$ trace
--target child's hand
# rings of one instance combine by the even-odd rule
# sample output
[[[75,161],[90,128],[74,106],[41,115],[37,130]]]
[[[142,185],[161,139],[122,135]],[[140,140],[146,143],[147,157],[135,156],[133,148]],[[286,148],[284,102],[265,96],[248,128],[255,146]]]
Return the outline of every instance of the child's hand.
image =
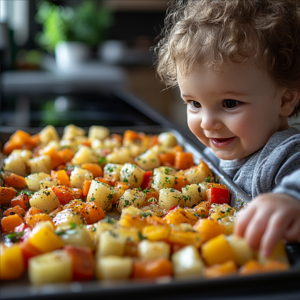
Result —
[[[270,255],[277,244],[281,239],[285,239],[288,241],[294,241],[300,238],[300,201],[286,194],[268,193],[256,197],[249,205],[247,208],[239,213],[235,226],[234,233],[239,236],[244,237],[252,248],[255,250],[259,249],[261,254],[266,257]]]

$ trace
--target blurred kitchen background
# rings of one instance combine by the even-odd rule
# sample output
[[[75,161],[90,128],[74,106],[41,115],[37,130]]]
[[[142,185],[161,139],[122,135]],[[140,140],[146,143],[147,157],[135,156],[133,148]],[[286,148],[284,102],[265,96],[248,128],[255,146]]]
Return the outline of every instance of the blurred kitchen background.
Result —
[[[71,122],[79,126],[87,126],[99,124],[110,126],[145,125],[155,123],[151,117],[141,117],[133,110],[128,109],[128,104],[119,101],[116,96],[112,96],[109,91],[116,91],[120,88],[136,96],[131,105],[139,107],[139,101],[148,104],[164,118],[187,129],[185,107],[179,96],[178,88],[166,89],[157,77],[154,66],[154,55],[148,49],[156,44],[158,36],[164,23],[168,0],[69,0],[59,1],[25,0],[0,0],[0,43],[1,65],[1,116],[0,125],[18,127],[42,127],[46,125],[65,126]]]

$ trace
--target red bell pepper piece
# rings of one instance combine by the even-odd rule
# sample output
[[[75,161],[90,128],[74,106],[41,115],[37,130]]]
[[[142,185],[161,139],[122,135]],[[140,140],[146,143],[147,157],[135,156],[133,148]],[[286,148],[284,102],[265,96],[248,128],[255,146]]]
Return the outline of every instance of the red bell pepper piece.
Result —
[[[78,281],[85,281],[90,280],[93,278],[94,272],[94,257],[91,249],[84,247],[67,245],[64,248],[68,254],[72,255],[73,273],[73,280]]]
[[[141,185],[141,189],[143,190],[147,188],[150,189],[151,187],[152,179],[152,175],[153,175],[152,171],[148,171],[144,173],[143,181]]]
[[[206,191],[206,200],[212,201],[211,202],[211,203],[222,204],[229,204],[230,198],[229,190],[228,189],[212,187]]]
[[[30,258],[37,256],[42,254],[42,252],[31,244],[28,240],[24,240],[26,241],[20,243],[20,246],[24,261],[25,267],[27,270],[28,268],[28,262]]]
[[[166,214],[170,212],[170,211],[175,209],[179,206],[177,205],[175,205],[171,207],[167,210]]]
[[[61,205],[64,205],[70,202],[70,201],[75,199],[73,195],[69,192],[66,190],[56,186],[53,186],[52,189],[55,194],[58,198],[58,201],[59,199]]]

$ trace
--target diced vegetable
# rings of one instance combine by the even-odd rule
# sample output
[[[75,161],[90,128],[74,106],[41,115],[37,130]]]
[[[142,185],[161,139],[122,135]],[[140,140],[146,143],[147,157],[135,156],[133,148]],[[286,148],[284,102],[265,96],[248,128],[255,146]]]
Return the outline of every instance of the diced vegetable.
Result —
[[[170,253],[170,245],[165,242],[161,241],[152,241],[142,240],[138,245],[138,254],[141,259],[147,259],[145,260],[161,258],[169,259]]]
[[[99,257],[96,262],[96,274],[98,279],[101,280],[113,280],[128,279],[130,276],[132,272],[132,258],[128,257],[122,257],[110,255],[110,256],[103,257]]]
[[[10,215],[2,218],[1,221],[1,231],[4,233],[9,233],[14,232],[15,227],[19,226],[20,225],[25,222],[24,221],[23,218],[17,214],[13,214],[15,215]]]
[[[21,249],[24,262],[25,267],[26,271],[28,269],[29,261],[30,258],[43,254],[43,252],[35,247],[28,241],[27,240],[19,244]]]
[[[97,202],[104,211],[110,209],[112,205],[111,201],[113,197],[114,192],[114,188],[105,183],[99,182],[93,179],[86,200],[87,202],[91,202],[93,201]]]
[[[225,235],[221,234],[209,240],[205,243],[202,245],[201,250],[202,256],[209,267],[215,264],[221,264],[225,262],[230,260],[235,261],[235,256],[231,246],[230,245],[225,236]]]
[[[70,185],[70,179],[65,170],[60,170],[56,171],[52,170],[51,173],[51,178],[54,179],[58,180],[62,186],[63,185],[69,187]]]
[[[45,284],[61,282],[68,282],[72,280],[72,256],[64,250],[58,250],[34,257],[29,260],[29,266],[28,271],[30,283],[34,285],[38,285]]]
[[[233,261],[228,261],[221,264],[217,264],[205,269],[205,277],[208,278],[217,278],[226,276],[231,275],[237,272],[237,266],[235,262]]]
[[[25,216],[25,212],[26,213],[24,209],[18,205],[15,206],[8,209],[3,213],[3,217],[5,217],[11,215],[17,214],[22,218],[26,217]]]
[[[90,248],[75,246],[71,246],[69,245],[64,247],[64,249],[72,258],[72,279],[76,281],[87,281],[92,279],[94,274],[95,264],[94,257],[91,249]]]
[[[25,268],[24,266],[24,262],[20,246],[19,244],[12,245],[11,247],[7,247],[2,244],[0,246],[1,247],[0,252],[0,279],[3,280],[9,280],[16,279],[20,278],[23,273]]]
[[[63,242],[52,230],[47,227],[41,227],[43,228],[38,228],[34,233],[34,230],[28,239],[28,242],[39,250],[44,253],[52,251],[63,247],[64,243]]]
[[[163,188],[159,190],[159,204],[163,209],[167,210],[173,206],[183,205],[182,196],[181,192],[172,188]]]
[[[206,191],[206,200],[208,200],[212,202],[210,203],[225,204],[223,203],[229,204],[230,197],[228,189],[218,188],[212,187]]]
[[[137,188],[141,186],[143,179],[143,178],[145,171],[133,164],[126,163],[121,169],[120,174],[120,180],[126,183],[131,188]]]
[[[197,249],[193,246],[187,246],[174,253],[171,258],[172,261],[173,271],[176,278],[183,278],[202,277],[204,273],[205,267],[203,262]]]
[[[74,196],[69,192],[64,189],[62,189],[58,186],[54,186],[53,188],[52,186],[52,190],[57,197],[61,205],[64,205],[68,203],[72,200],[74,200]]]
[[[159,259],[143,260],[139,260],[133,261],[133,263],[132,278],[137,279],[153,279],[164,276],[171,276],[172,274],[172,265],[170,261],[170,260],[163,258],[157,258]]]
[[[5,178],[5,185],[11,187],[18,189],[25,188],[26,186],[25,178],[22,176],[16,175],[18,174],[11,173],[10,175]]]
[[[216,221],[208,219],[201,219],[196,222],[193,227],[196,231],[200,232],[202,237],[202,241],[205,242],[221,234],[225,234],[225,226],[222,225]]]
[[[85,205],[83,211],[81,215],[84,217],[87,224],[92,224],[97,222],[105,218],[105,213],[97,202],[93,201],[94,202],[90,202]]]
[[[52,190],[50,187],[49,189],[47,189],[41,190],[32,195],[32,196],[29,201],[31,207],[33,206],[41,210],[46,213],[50,213],[60,205],[58,198]]]
[[[149,189],[151,188],[152,178],[152,171],[148,171],[144,173],[143,180],[141,185],[141,189],[143,190],[147,188]]]
[[[18,192],[13,188],[9,187],[0,187],[0,204],[6,206],[4,205],[9,205],[12,199],[16,196]]]
[[[73,187],[82,189],[84,181],[87,180],[91,180],[93,179],[93,175],[92,172],[88,171],[88,170],[77,167],[75,167],[71,174],[70,179],[70,185]]]
[[[103,173],[102,169],[100,165],[95,163],[86,163],[81,165],[81,167],[84,169],[91,171],[93,175],[93,178],[100,177],[102,177]]]

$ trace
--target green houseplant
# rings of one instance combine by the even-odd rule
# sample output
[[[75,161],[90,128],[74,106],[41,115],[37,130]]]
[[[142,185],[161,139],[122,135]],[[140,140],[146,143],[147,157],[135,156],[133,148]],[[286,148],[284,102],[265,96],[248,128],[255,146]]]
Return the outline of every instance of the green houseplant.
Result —
[[[98,1],[88,0],[83,0],[76,7],[64,6],[58,6],[50,2],[45,1],[39,2],[37,7],[36,22],[43,24],[43,29],[36,37],[37,43],[44,49],[51,53],[55,53],[57,62],[61,61],[65,64],[69,59],[71,64],[76,60],[82,60],[82,58],[86,56],[87,50],[89,48],[98,46],[106,37],[113,20],[113,12],[109,9],[98,5]],[[59,59],[58,56],[58,52],[63,53]]]

